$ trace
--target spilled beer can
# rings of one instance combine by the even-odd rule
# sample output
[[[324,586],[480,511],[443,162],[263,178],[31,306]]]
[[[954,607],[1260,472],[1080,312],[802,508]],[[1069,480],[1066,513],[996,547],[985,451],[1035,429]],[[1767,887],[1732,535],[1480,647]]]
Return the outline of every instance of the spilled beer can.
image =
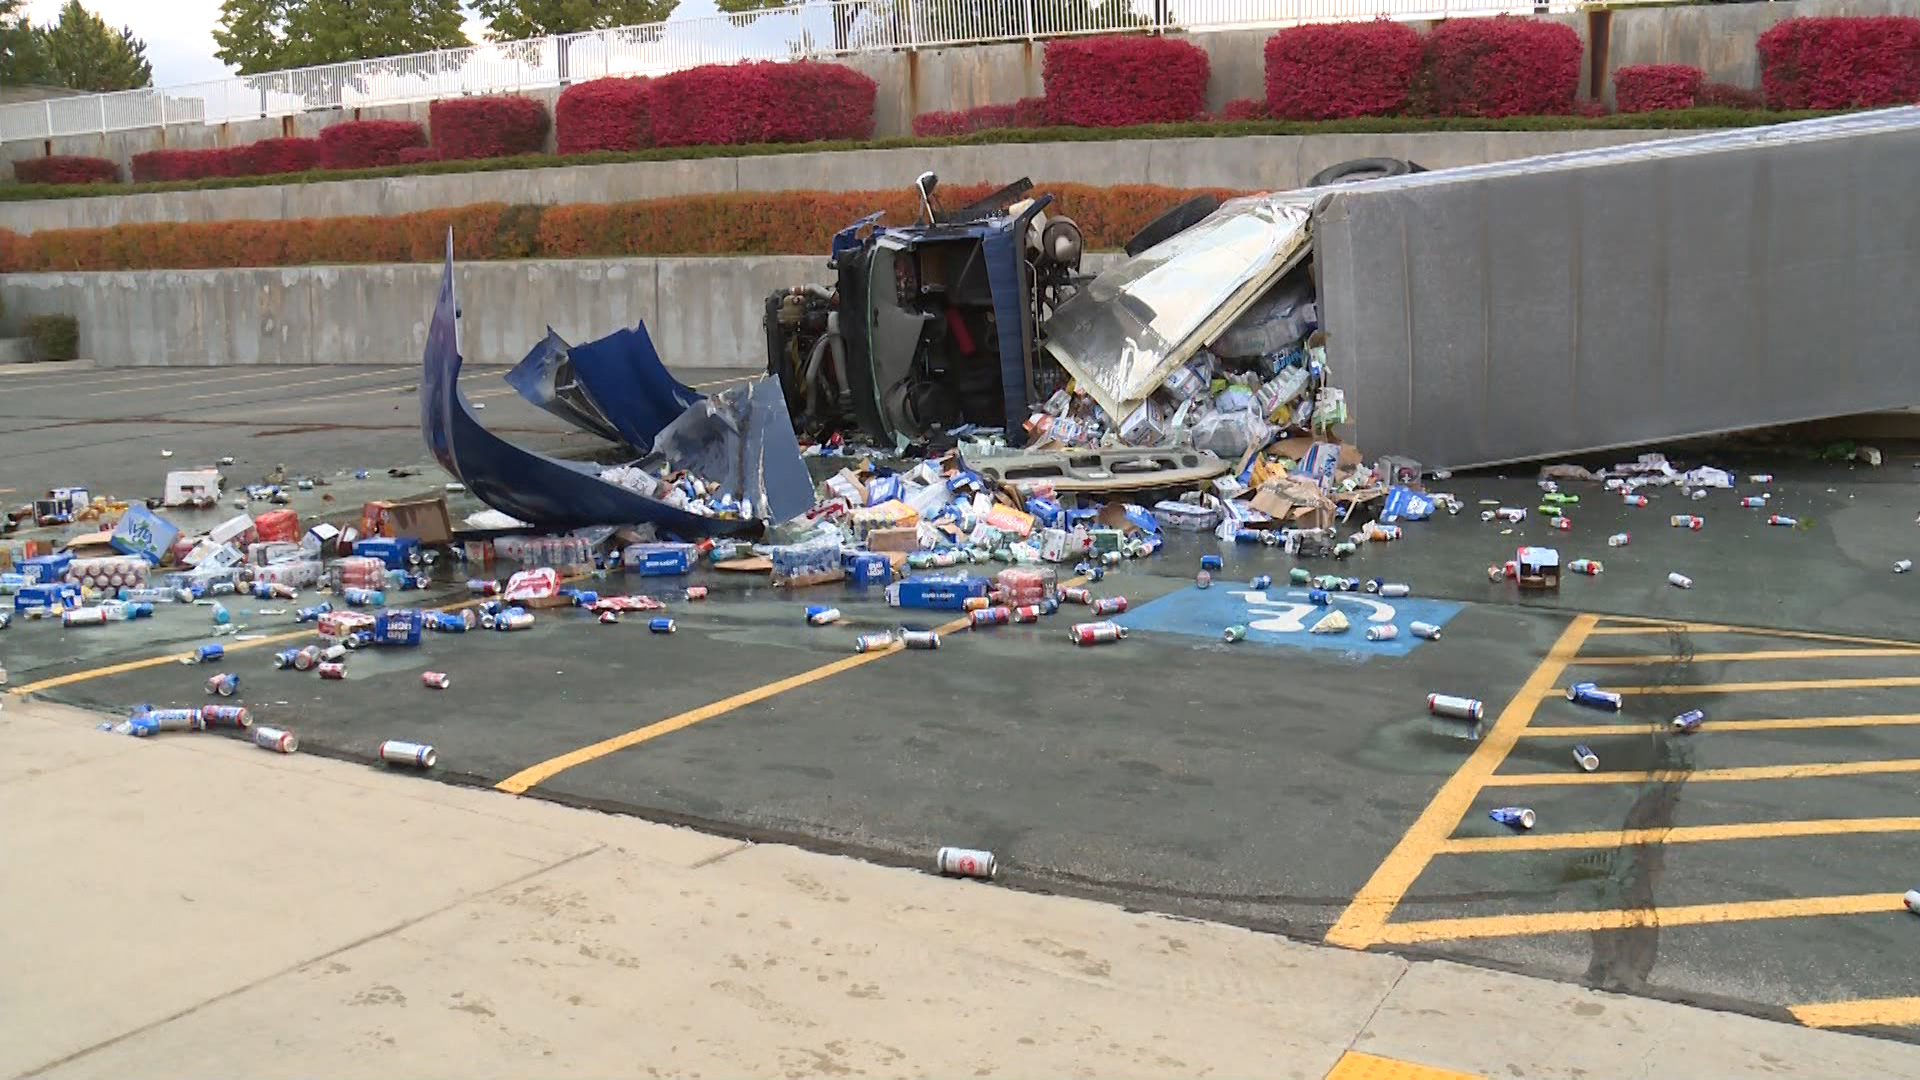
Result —
[[[1311,572],[1303,567],[1294,567],[1289,572],[1289,584],[1297,586],[1303,586],[1309,584],[1312,578]]]
[[[284,670],[294,668],[301,653],[299,649],[289,649],[274,653],[273,664],[276,669]]]
[[[1607,542],[1610,547],[1621,547],[1628,546],[1631,542],[1631,537],[1630,533],[1623,532],[1610,535]]]
[[[1586,744],[1577,744],[1572,751],[1573,761],[1585,772],[1595,772],[1599,767],[1600,762],[1598,757]]]
[[[229,727],[245,731],[251,727],[253,722],[250,711],[242,706],[207,705],[198,710],[198,718],[203,727]]]
[[[902,629],[898,634],[898,638],[905,648],[913,650],[923,650],[938,649],[940,645],[940,637],[937,631],[919,631]]]
[[[421,677],[422,685],[427,688],[440,689],[444,690],[450,687],[450,676],[443,672],[428,671],[423,673]]]
[[[1584,707],[1608,711],[1620,711],[1622,704],[1622,696],[1617,693],[1599,689],[1595,683],[1582,682],[1570,685],[1566,692],[1568,700]]]
[[[1698,532],[1703,526],[1704,522],[1702,518],[1692,515],[1671,515],[1670,520],[1670,526],[1677,528],[1686,528]]]
[[[323,662],[317,666],[317,672],[320,678],[330,680],[344,680],[346,673],[345,663],[333,662]]]
[[[649,620],[648,628],[651,633],[660,634],[670,634],[677,631],[677,624],[672,618],[664,617],[656,617]]]
[[[1679,733],[1690,733],[1695,732],[1706,717],[1702,710],[1694,709],[1682,713],[1674,717],[1671,722],[1672,728]]]
[[[805,617],[808,624],[814,626],[824,626],[839,621],[841,613],[837,608],[820,605],[811,605],[806,608]]]
[[[1571,531],[1572,525],[1571,519],[1563,516],[1557,516],[1552,521],[1552,528],[1558,531]]]
[[[253,741],[257,746],[285,754],[294,753],[298,747],[298,739],[296,733],[272,727],[255,727],[253,731]]]
[[[995,857],[990,851],[952,847],[941,847],[936,854],[936,870],[943,875],[987,879],[991,879],[996,875],[997,865]]]
[[[688,586],[685,591],[685,599],[688,601],[698,601],[705,600],[708,595],[708,588],[705,586]]]
[[[1685,589],[1690,589],[1694,583],[1691,578],[1678,572],[1670,572],[1667,578],[1668,583],[1676,588]]]
[[[855,640],[854,646],[856,653],[865,653],[883,650],[893,644],[894,636],[890,633],[871,633],[859,635]]]
[[[962,610],[970,612],[986,609],[994,604],[991,599],[985,596],[970,596],[964,598],[962,602]]]
[[[1903,897],[1903,903],[1907,910],[1920,916],[1920,889],[1906,891]]]
[[[1043,610],[1037,605],[1021,605],[1012,609],[1012,622],[1025,624],[1038,622]]]
[[[1604,569],[1603,564],[1596,560],[1583,558],[1570,561],[1567,565],[1567,570],[1572,573],[1590,576],[1594,576],[1602,573]]]
[[[1489,810],[1489,817],[1498,823],[1523,831],[1532,829],[1536,822],[1536,814],[1531,808],[1517,807],[1501,807]]]
[[[1648,497],[1641,495],[1628,494],[1623,496],[1623,504],[1632,507],[1645,507],[1649,505]]]
[[[218,643],[209,643],[198,647],[194,655],[198,663],[210,663],[224,658],[224,647]]]
[[[389,764],[404,765],[425,769],[432,769],[437,761],[436,750],[430,745],[422,744],[400,740],[386,740],[380,745],[378,753],[381,760]]]
[[[1250,581],[1249,585],[1250,589],[1258,591],[1263,591],[1272,587],[1272,579],[1270,575],[1263,575],[1254,576]]]
[[[1091,613],[1095,616],[1103,616],[1124,613],[1128,610],[1128,599],[1124,596],[1116,596],[1097,600],[1091,606]]]
[[[1091,646],[1122,641],[1127,635],[1127,629],[1109,621],[1098,622],[1074,624],[1070,629],[1070,637],[1080,646]]]
[[[1797,526],[1798,522],[1796,518],[1790,516],[1775,514],[1768,517],[1767,524],[1771,526],[1793,527]]]
[[[1378,595],[1387,598],[1403,598],[1410,595],[1410,586],[1403,583],[1382,583],[1378,588]]]
[[[620,621],[618,612],[611,610],[601,612],[598,616],[597,621],[603,625],[617,625]]]
[[[207,680],[206,687],[207,693],[229,698],[238,691],[240,683],[239,675],[231,673],[222,673],[213,676]]]
[[[1897,574],[1902,574],[1911,571],[1913,565],[1911,560],[1902,559],[1895,562],[1893,566],[1893,572]]]
[[[322,660],[322,650],[317,646],[308,646],[299,650],[294,660],[293,666],[297,670],[302,672],[311,670]],[[342,648],[341,652],[343,656],[346,651]]]
[[[1244,640],[1248,633],[1248,627],[1236,624],[1225,629],[1223,633],[1223,642],[1228,643],[1234,643]]]
[[[1320,588],[1313,588],[1308,591],[1307,598],[1309,603],[1316,606],[1330,606],[1331,600],[1327,590]]]
[[[1068,587],[1061,590],[1061,598],[1063,602],[1085,605],[1090,605],[1094,602],[1090,589],[1082,587]]]
[[[1200,563],[1200,569],[1214,571],[1222,570],[1224,565],[1222,556],[1217,554],[1206,554],[1201,556]]]
[[[1382,624],[1368,627],[1365,636],[1369,641],[1384,641],[1396,639],[1398,635],[1398,628],[1392,624]]]
[[[1767,504],[1769,496],[1763,495],[1761,496],[1755,496],[1743,497],[1740,501],[1739,505],[1743,508],[1764,508]]]
[[[1005,625],[1011,621],[1012,617],[1011,609],[1003,606],[995,606],[986,608],[974,610],[969,613],[969,624],[971,628],[979,628],[991,626]]]
[[[1484,705],[1481,700],[1442,694],[1430,694],[1427,698],[1427,703],[1430,714],[1457,719],[1479,722],[1484,718]]]
[[[1204,590],[1210,588],[1212,581],[1212,574],[1206,570],[1201,570],[1197,572],[1195,579],[1196,588]]]
[[[1409,630],[1415,637],[1427,640],[1438,640],[1441,635],[1441,626],[1422,622],[1412,622],[1409,626]]]

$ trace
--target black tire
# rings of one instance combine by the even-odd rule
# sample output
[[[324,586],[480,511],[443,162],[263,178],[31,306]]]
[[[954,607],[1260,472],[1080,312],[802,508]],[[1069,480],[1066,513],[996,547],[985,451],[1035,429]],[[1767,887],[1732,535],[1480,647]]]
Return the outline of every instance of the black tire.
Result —
[[[1199,195],[1166,211],[1144,227],[1129,240],[1124,250],[1130,258],[1192,227],[1219,208],[1220,199],[1212,195]]]
[[[1408,175],[1427,170],[1412,162],[1394,158],[1377,157],[1349,160],[1324,169],[1312,176],[1307,182],[1306,187],[1311,188]]]

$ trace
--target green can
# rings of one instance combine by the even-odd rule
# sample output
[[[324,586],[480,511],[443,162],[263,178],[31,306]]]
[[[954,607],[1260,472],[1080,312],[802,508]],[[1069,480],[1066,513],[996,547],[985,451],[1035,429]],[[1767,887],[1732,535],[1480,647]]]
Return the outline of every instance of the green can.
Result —
[[[1332,553],[1336,559],[1346,559],[1357,553],[1357,546],[1351,542],[1343,541],[1333,546]]]
[[[1562,507],[1554,504],[1543,504],[1537,507],[1537,512],[1549,518],[1555,518],[1563,515],[1564,511]]]
[[[1292,586],[1305,586],[1310,583],[1312,576],[1309,570],[1303,567],[1293,567],[1289,573],[1289,581]]]
[[[1244,625],[1234,625],[1226,628],[1223,634],[1223,641],[1227,643],[1233,643],[1241,641],[1247,636],[1248,628]]]

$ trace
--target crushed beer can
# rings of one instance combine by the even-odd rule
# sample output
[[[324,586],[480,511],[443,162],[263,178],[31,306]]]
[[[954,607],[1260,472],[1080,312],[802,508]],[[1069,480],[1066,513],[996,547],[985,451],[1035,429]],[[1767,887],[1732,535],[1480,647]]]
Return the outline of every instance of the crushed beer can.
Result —
[[[425,769],[432,769],[437,764],[437,755],[435,749],[430,745],[400,740],[386,740],[380,745],[378,753],[381,760],[389,764],[402,765]]]
[[[1489,817],[1496,822],[1521,831],[1531,830],[1536,822],[1536,814],[1531,808],[1517,807],[1501,807],[1489,810]]]
[[[447,689],[450,685],[450,676],[443,672],[427,671],[422,674],[421,680],[424,687],[435,689]]]
[[[620,623],[619,612],[612,610],[602,610],[597,617],[597,621],[603,625],[616,625]]]
[[[1589,682],[1578,682],[1568,687],[1566,694],[1569,701],[1581,706],[1606,711],[1621,711],[1623,697],[1617,693],[1600,689],[1596,684]]]
[[[335,662],[323,662],[317,666],[317,673],[320,678],[330,680],[344,680],[346,673],[345,663]]]
[[[705,586],[688,586],[685,590],[685,598],[688,602],[705,600],[708,596],[708,588]]]

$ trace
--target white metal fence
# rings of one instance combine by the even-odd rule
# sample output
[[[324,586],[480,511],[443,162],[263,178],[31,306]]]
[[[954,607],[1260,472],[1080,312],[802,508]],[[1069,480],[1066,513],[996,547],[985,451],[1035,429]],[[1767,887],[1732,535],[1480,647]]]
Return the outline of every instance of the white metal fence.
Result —
[[[216,123],[313,111],[402,104],[446,97],[546,88],[609,75],[656,75],[699,65],[769,59],[820,58],[1155,28],[1199,32],[1378,18],[1414,19],[1573,10],[1578,0],[1168,0],[829,0],[740,15],[701,16],[633,27],[324,66],[163,88],[63,98],[0,106],[0,142],[92,134],[184,123]]]

